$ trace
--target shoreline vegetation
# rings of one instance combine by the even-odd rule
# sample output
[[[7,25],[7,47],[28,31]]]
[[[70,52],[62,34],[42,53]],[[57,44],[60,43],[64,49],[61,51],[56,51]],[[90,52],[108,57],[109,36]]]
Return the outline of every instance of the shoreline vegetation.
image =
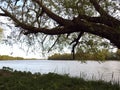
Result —
[[[73,58],[71,54],[69,53],[59,54],[61,53],[56,53],[48,57],[48,59],[44,59],[30,58],[17,57],[5,55],[0,55],[0,60],[73,60],[72,58]],[[117,56],[114,54],[109,57],[105,56],[101,56],[100,54],[100,56],[93,54],[94,55],[85,54],[79,55],[81,54],[75,54],[75,56],[76,56],[74,60],[75,60],[84,61],[84,60],[87,61],[87,60],[94,61],[106,61],[111,60],[115,61],[115,60],[119,61],[120,59],[120,55],[118,56]]]
[[[100,61],[113,60],[120,60],[120,49],[119,49],[115,52],[109,52],[108,50],[104,50],[97,52],[89,53],[91,52],[76,52],[75,55],[75,60],[81,60],[79,61],[88,60]],[[60,54],[61,53],[56,53],[50,56],[48,56],[48,60],[73,60],[72,54],[68,53],[64,53]],[[30,58],[16,57],[5,55],[0,55],[0,60],[45,60],[47,59],[42,59]]]
[[[33,74],[30,72],[12,71],[14,70],[8,67],[3,67],[0,71],[0,90],[120,90],[120,86],[119,83],[120,85],[119,81],[118,83],[107,82],[100,80],[96,81],[92,80],[85,80],[82,78],[70,77],[67,75],[61,75],[54,73],[43,74],[37,73]]]
[[[20,57],[16,57],[5,55],[0,55],[0,60],[38,60],[35,58],[26,58]]]
[[[78,52],[75,54],[75,60],[82,60],[80,61],[85,60],[90,60],[99,61],[114,60],[120,60],[120,49],[118,49],[117,52],[113,52],[105,51],[106,50],[92,53]],[[64,54],[56,53],[48,57],[48,60],[73,60],[72,54],[68,53],[62,53]]]

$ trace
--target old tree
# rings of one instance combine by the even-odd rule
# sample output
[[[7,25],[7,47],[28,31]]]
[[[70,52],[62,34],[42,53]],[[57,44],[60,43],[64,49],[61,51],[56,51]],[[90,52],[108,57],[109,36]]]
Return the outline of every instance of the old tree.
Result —
[[[9,17],[11,21],[12,20],[16,27],[17,27],[21,30],[20,34],[28,35],[32,34],[47,35],[55,36],[55,37],[51,39],[54,39],[54,43],[51,47],[51,49],[60,38],[61,37],[71,40],[70,44],[72,45],[72,51],[74,56],[74,50],[84,33],[88,33],[96,35],[106,39],[110,40],[111,43],[119,48],[120,48],[120,6],[119,8],[120,2],[116,0],[68,0],[0,0],[0,10],[1,8],[0,16]],[[42,39],[44,43],[44,39],[48,36],[46,36]],[[75,38],[74,36],[75,33]]]

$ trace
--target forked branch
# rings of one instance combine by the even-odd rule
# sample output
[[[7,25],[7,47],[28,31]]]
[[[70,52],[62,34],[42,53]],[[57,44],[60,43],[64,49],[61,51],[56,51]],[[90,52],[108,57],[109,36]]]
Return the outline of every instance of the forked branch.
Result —
[[[84,32],[80,32],[77,38],[72,41],[70,44],[73,44],[73,46],[72,46],[72,55],[73,55],[73,60],[75,59],[75,47],[78,45],[79,41],[82,36],[84,34]],[[74,43],[74,44],[73,43]]]

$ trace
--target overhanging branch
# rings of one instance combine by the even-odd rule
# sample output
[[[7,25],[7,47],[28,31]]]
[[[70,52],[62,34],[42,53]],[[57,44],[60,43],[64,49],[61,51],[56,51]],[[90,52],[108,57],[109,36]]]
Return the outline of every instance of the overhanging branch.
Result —
[[[77,31],[72,30],[71,31],[69,27],[68,29],[68,26],[69,25],[70,26],[71,26],[71,22],[73,25],[73,22],[71,21],[68,22],[70,23],[66,23],[69,24],[67,26],[59,26],[51,29],[43,28],[38,27],[40,28],[38,28],[31,25],[29,25],[23,22],[19,21],[16,17],[6,10],[0,7],[0,9],[4,12],[6,16],[10,17],[15,23],[17,26],[22,28],[25,29],[24,35],[25,34],[26,35],[32,33],[38,33],[38,32],[50,35],[56,35],[70,33],[75,32]],[[64,24],[64,21],[63,22]]]
[[[109,39],[111,42],[115,43],[116,46],[120,47],[120,45],[117,41],[119,37],[120,33],[120,31],[116,29],[119,29],[117,28],[112,27],[114,26],[109,26],[103,23],[89,22],[91,21],[76,18],[72,20],[69,20],[69,24],[68,22],[66,26],[66,19],[63,19],[63,23],[61,20],[60,22],[64,25],[63,26],[59,26],[51,29],[43,28],[38,27],[40,28],[38,28],[31,25],[25,24],[27,23],[22,22],[19,20],[13,15],[8,11],[0,7],[0,8],[4,13],[5,15],[9,17],[20,27],[24,29],[25,29],[25,34],[34,33],[39,33],[37,32],[43,33],[49,35],[53,35],[68,34],[75,32],[81,32],[81,31],[97,35],[101,37],[103,37]],[[114,25],[117,24],[115,25],[120,25],[120,21],[110,16],[108,16],[106,20],[107,20],[114,23]],[[51,16],[55,13],[50,12],[49,13],[49,18],[51,14]],[[56,18],[58,16],[55,14],[57,16],[53,19],[55,20],[59,20],[58,21],[60,20]],[[46,12],[47,14],[47,11]]]
[[[110,26],[114,27],[118,26],[116,27],[120,27],[120,20],[118,20],[115,18],[111,16],[101,7],[97,1],[98,0],[90,0],[90,1],[93,5],[96,10],[97,11],[98,11],[101,16],[100,17],[102,21],[102,23]]]
[[[66,26],[71,23],[71,21],[66,19],[64,19],[61,17],[57,15],[50,10],[46,7],[45,7],[41,1],[39,0],[32,0],[35,2],[41,7],[42,7],[43,11],[51,18],[56,21],[56,22],[62,26],[62,25],[65,26]]]
[[[82,15],[78,14],[80,15],[76,18],[79,20],[83,19],[89,22],[97,23],[104,24],[111,27],[119,27],[120,25],[120,21],[112,17],[108,18],[102,17],[103,16],[95,17],[91,17],[86,15]],[[110,19],[110,20],[109,21],[109,19]]]

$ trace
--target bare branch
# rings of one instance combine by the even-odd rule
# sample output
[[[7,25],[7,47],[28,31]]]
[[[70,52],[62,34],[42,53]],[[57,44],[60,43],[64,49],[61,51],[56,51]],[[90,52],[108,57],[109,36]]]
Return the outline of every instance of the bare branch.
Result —
[[[49,48],[48,52],[48,54],[51,50],[55,45],[59,39],[61,35],[58,35],[57,39],[55,41],[51,47]]]
[[[14,6],[16,6],[19,0],[16,0]]]
[[[73,46],[72,46],[73,61],[75,59],[75,48],[79,42],[79,41],[82,36],[84,34],[84,32],[80,32],[77,38],[72,41],[70,44],[73,44]],[[74,43],[74,44],[73,43]]]
[[[44,50],[44,42],[46,39],[48,35],[44,35],[46,36],[42,38],[44,39],[40,42],[43,50]]]
[[[47,36],[46,34],[41,43],[43,44],[47,37]]]

